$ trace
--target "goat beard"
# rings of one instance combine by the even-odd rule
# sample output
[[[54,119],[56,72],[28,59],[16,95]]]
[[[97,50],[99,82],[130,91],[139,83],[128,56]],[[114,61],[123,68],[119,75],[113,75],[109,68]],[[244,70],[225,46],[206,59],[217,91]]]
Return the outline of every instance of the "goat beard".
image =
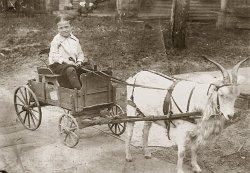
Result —
[[[209,103],[203,113],[203,117],[201,121],[199,127],[200,125],[200,142],[205,143],[212,140],[217,136],[220,134],[224,127],[226,119],[225,119],[223,115],[219,115],[219,114],[216,108],[217,106],[217,104],[216,97],[213,97],[209,98],[214,100],[210,102]]]
[[[225,118],[223,116],[219,115],[218,115],[211,118],[203,120],[201,123],[200,134],[201,132],[202,141],[209,141],[213,139],[220,134],[224,127],[225,122]]]

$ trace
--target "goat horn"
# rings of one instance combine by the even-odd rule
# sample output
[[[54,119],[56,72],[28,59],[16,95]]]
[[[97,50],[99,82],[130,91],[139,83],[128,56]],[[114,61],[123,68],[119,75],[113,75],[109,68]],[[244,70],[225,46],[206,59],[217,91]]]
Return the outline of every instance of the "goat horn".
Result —
[[[230,83],[230,77],[228,72],[223,66],[216,62],[210,59],[203,55],[202,57],[207,60],[211,62],[217,66],[220,70],[222,73],[224,82],[226,83]]]
[[[237,84],[237,76],[238,70],[241,64],[250,58],[245,58],[245,59],[236,64],[233,68],[231,73],[232,75],[232,82],[233,84]]]

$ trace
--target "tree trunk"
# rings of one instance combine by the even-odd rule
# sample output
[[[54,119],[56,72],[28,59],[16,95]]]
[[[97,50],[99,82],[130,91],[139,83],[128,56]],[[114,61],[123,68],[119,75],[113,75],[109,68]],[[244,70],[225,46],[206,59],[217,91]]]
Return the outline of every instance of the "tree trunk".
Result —
[[[221,10],[219,14],[218,15],[217,23],[216,24],[217,28],[226,28],[229,26],[226,26],[228,22],[226,22],[227,18],[227,12],[228,4],[228,0],[221,0]]]
[[[53,9],[53,5],[52,2],[53,4],[52,0],[49,0],[45,1],[45,8],[48,13],[52,13]]]
[[[226,11],[228,3],[228,0],[221,0],[221,10],[222,12]]]
[[[24,4],[26,4],[27,5],[26,10],[26,15],[29,17],[33,17],[34,15],[34,1],[32,0],[24,0]]]
[[[171,41],[172,47],[182,49],[186,47],[186,43],[185,39],[186,35],[187,21],[188,16],[189,4],[190,0],[173,0],[171,16],[170,25],[170,31]]]
[[[1,3],[3,9],[1,10],[6,11],[8,10],[8,1],[7,0],[3,0],[1,1],[2,5]]]

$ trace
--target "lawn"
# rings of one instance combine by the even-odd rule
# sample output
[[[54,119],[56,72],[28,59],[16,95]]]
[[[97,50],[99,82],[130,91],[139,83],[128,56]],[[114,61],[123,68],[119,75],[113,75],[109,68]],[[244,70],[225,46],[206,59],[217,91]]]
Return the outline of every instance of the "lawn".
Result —
[[[227,68],[231,67],[238,61],[250,55],[249,46],[250,30],[217,30],[214,23],[189,23],[187,31],[187,48],[183,50],[175,50],[166,45],[166,51],[164,47],[162,29],[168,30],[168,22],[156,20],[140,21],[125,21],[121,27],[114,18],[99,18],[87,17],[80,21],[76,20],[73,22],[74,30],[73,32],[79,39],[86,56],[94,60],[100,68],[106,68],[110,66],[115,70],[133,70],[138,71],[145,68],[150,68],[168,74],[178,74],[193,71],[216,70],[214,66],[201,58],[201,55],[205,55],[217,61]],[[51,40],[57,32],[53,16],[39,16],[35,18],[11,18],[7,20],[2,17],[0,26],[2,38],[0,42],[0,52],[5,56],[1,56],[1,72],[12,70],[13,64],[19,65],[19,63],[28,62],[39,62],[38,53],[40,49],[48,48]]]

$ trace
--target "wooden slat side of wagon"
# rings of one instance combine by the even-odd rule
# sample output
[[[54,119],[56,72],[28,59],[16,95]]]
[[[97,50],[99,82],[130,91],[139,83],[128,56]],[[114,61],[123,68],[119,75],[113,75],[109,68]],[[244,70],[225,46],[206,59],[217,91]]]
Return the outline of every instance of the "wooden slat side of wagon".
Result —
[[[28,81],[28,85],[31,89],[36,95],[38,99],[41,104],[45,104],[62,107],[63,108],[72,111],[73,113],[81,111],[92,108],[95,109],[101,109],[102,107],[106,107],[116,103],[115,94],[116,90],[111,84],[110,79],[95,75],[91,73],[84,73],[80,76],[80,80],[82,84],[82,88],[79,90],[75,89],[71,89],[63,87],[57,84],[58,82],[57,78],[61,76],[48,74],[44,75],[40,75],[45,79],[44,81],[30,80]]]

